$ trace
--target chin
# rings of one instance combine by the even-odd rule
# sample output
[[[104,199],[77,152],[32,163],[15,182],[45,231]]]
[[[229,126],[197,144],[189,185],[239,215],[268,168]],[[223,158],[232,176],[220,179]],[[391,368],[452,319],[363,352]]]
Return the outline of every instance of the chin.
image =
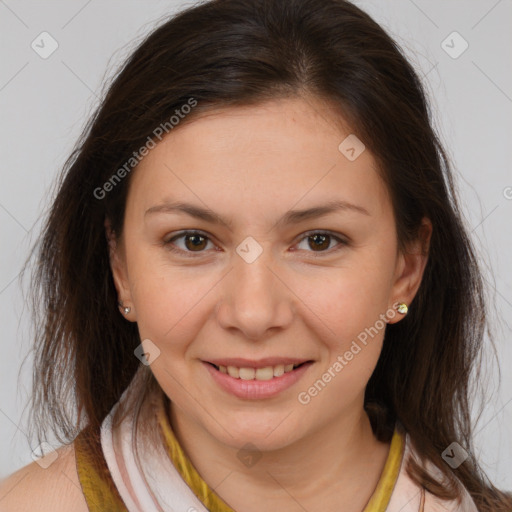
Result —
[[[249,417],[239,418],[235,421],[228,421],[222,425],[230,425],[225,430],[218,425],[215,425],[215,431],[211,433],[224,443],[234,448],[238,449],[249,443],[255,445],[260,451],[268,451],[277,450],[285,447],[294,442],[299,434],[297,426],[286,418],[286,414],[282,414],[268,417],[266,421],[258,421],[254,419],[254,415],[250,414]]]

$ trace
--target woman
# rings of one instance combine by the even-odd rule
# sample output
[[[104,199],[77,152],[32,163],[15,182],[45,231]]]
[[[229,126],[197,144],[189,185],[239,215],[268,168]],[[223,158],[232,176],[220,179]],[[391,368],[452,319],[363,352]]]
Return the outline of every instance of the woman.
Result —
[[[41,510],[165,510],[254,512],[266,507],[286,511],[511,511],[512,497],[496,489],[484,476],[473,455],[468,382],[482,346],[485,315],[480,272],[455,199],[449,163],[430,122],[424,91],[416,74],[392,39],[364,12],[344,0],[218,0],[187,9],[154,31],[124,64],[66,167],[39,248],[34,298],[46,306],[36,342],[35,417],[40,441],[46,437],[44,426],[49,423],[66,445],[44,459],[48,463],[26,467],[3,483],[3,507],[34,508],[34,494]],[[77,406],[77,418],[62,405],[69,399]]]

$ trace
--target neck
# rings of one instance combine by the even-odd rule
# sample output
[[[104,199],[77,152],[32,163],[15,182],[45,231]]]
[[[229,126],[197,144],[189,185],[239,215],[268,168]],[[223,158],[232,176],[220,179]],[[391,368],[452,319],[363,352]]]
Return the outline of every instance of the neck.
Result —
[[[320,496],[328,490],[336,490],[339,498],[344,493],[366,493],[369,498],[379,478],[388,453],[388,446],[375,439],[367,414],[361,406],[352,409],[352,413],[336,417],[319,431],[312,432],[293,443],[278,449],[247,455],[260,456],[255,464],[241,465],[239,457],[240,448],[220,442],[198,423],[171,404],[169,413],[172,429],[181,446],[204,481],[226,501],[234,506],[248,496],[258,496],[274,500],[280,497],[287,501],[293,496],[307,502],[308,496]],[[360,499],[365,503],[364,496]]]

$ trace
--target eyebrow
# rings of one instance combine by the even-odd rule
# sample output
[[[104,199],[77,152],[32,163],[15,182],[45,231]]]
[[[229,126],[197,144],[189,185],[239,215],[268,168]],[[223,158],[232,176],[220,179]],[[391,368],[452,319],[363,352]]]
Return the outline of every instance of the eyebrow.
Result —
[[[301,210],[291,210],[285,213],[275,225],[288,225],[319,217],[339,211],[354,211],[369,216],[371,215],[365,207],[341,200],[334,200],[323,205]],[[159,213],[184,213],[201,220],[215,224],[223,224],[232,227],[232,222],[224,219],[212,210],[187,203],[181,202],[165,202],[147,209],[144,215]]]

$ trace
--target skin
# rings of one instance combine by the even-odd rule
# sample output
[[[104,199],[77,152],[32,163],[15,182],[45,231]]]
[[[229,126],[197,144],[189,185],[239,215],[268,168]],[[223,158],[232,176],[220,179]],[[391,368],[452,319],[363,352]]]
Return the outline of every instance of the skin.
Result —
[[[361,332],[370,327],[398,301],[410,304],[420,285],[428,255],[420,249],[430,237],[431,225],[425,218],[422,239],[410,244],[404,254],[398,250],[394,215],[389,195],[369,149],[350,162],[337,148],[352,131],[329,106],[313,98],[302,97],[215,111],[178,126],[144,158],[132,176],[121,237],[111,235],[111,265],[120,301],[131,308],[126,320],[138,323],[141,339],[150,339],[161,351],[150,367],[171,402],[170,419],[175,434],[197,470],[221,498],[239,512],[261,511],[261,504],[272,503],[274,509],[289,511],[335,511],[343,501],[345,511],[361,511],[374,491],[390,448],[375,438],[363,407],[364,391],[381,353],[384,328],[306,405],[299,402],[298,393],[306,391],[346,351]],[[201,362],[217,357],[245,357],[254,360],[272,356],[297,357],[315,362],[297,383],[276,396],[261,400],[240,399],[220,389]],[[332,200],[342,200],[366,209],[367,214],[349,208],[286,226],[277,222],[287,211],[321,206]],[[227,222],[216,224],[181,213],[145,211],[168,201],[180,201],[211,209]],[[236,247],[250,235],[264,250],[254,262],[248,263],[237,254]],[[262,456],[251,468],[243,465],[236,454],[247,442],[255,445]],[[185,229],[201,230],[200,253],[185,236],[164,244]],[[312,230],[333,235],[320,249],[304,233]],[[388,322],[398,322],[403,316],[397,313]],[[172,246],[187,252],[171,252]]]

